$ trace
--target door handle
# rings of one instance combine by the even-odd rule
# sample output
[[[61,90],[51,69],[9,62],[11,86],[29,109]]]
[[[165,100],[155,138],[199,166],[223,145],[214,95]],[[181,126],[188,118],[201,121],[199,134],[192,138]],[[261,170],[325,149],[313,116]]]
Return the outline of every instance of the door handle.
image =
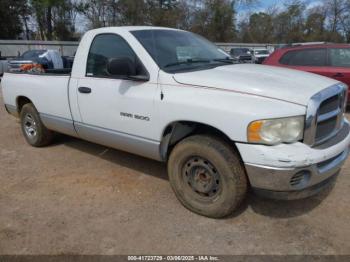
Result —
[[[91,93],[91,88],[87,87],[79,87],[78,90],[80,93],[85,93],[86,94]]]
[[[332,76],[333,77],[344,77],[344,74],[340,73],[337,73]]]

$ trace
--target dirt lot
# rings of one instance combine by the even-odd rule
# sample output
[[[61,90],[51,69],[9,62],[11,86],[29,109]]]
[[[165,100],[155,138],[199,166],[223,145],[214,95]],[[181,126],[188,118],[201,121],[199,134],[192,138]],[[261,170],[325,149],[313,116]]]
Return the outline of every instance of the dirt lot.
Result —
[[[65,136],[59,137],[54,145],[39,149],[28,146],[21,134],[19,125],[13,117],[9,116],[1,105],[0,115],[0,254],[209,254],[350,254],[350,160],[348,160],[335,186],[329,190],[309,199],[291,202],[264,200],[250,194],[240,210],[228,218],[219,220],[210,219],[196,215],[182,207],[175,197],[170,187],[164,165],[154,161]]]

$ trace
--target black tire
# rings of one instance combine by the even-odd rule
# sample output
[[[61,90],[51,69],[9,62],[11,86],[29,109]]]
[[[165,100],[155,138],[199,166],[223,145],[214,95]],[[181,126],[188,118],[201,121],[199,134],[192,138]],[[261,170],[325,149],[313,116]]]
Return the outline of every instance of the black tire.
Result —
[[[47,129],[43,124],[41,120],[38,112],[32,103],[26,103],[22,108],[20,115],[20,119],[22,132],[27,142],[31,145],[35,147],[42,147],[47,145],[51,143],[53,136],[53,132]]]
[[[247,178],[242,164],[238,155],[229,144],[217,138],[204,135],[195,135],[185,139],[177,144],[170,154],[168,165],[168,171],[170,183],[178,199],[185,207],[194,212],[201,215],[213,218],[219,218],[224,217],[232,213],[239,205],[245,197],[247,190]]]

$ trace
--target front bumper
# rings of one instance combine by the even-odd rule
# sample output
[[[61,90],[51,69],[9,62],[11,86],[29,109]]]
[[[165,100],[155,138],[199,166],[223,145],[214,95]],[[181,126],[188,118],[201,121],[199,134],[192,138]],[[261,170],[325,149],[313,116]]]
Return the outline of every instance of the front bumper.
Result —
[[[280,200],[293,200],[306,198],[316,194],[332,186],[334,183],[339,172],[336,173],[336,174],[316,185],[306,188],[302,190],[288,191],[275,191],[257,188],[253,188],[255,194],[256,194],[263,197]]]
[[[250,179],[253,189],[257,193],[263,196],[278,199],[298,199],[308,197],[317,193],[330,184],[338,174],[342,165],[343,165],[349,154],[349,150],[348,148],[337,156],[319,163],[304,167],[286,168],[281,168],[262,166],[246,165],[246,170]]]
[[[330,184],[337,175],[348,156],[349,152],[350,136],[348,123],[345,124],[345,135],[341,139],[335,138],[335,144],[330,145],[326,148],[312,148],[302,143],[289,144],[283,144],[276,146],[270,146],[246,144],[236,144],[242,156],[250,183],[254,191],[261,195],[276,199],[297,199],[307,197],[317,193]]]

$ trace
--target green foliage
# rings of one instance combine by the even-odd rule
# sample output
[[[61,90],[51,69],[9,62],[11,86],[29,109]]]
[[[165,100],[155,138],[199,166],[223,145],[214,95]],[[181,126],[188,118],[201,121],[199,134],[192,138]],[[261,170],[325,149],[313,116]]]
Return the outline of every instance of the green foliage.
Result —
[[[271,34],[273,30],[273,20],[271,16],[270,15],[263,12],[259,12],[254,14],[250,16],[249,23],[248,25],[245,25],[242,38],[243,38],[244,42],[260,43],[264,43],[271,42],[273,41],[272,34]]]
[[[187,20],[186,11],[188,7],[185,1],[163,0],[146,0],[147,20],[146,18],[145,24],[178,28],[184,28],[185,24],[184,22]]]
[[[311,10],[311,12],[309,13],[305,23],[305,40],[308,41],[323,41],[326,39],[326,35],[327,33],[325,29],[326,13],[319,9],[314,9],[316,10]]]
[[[0,0],[0,38],[4,39],[17,38],[34,38],[46,40],[73,40],[80,37],[76,32],[76,18],[83,22],[78,25],[79,31],[108,26],[135,25],[150,25],[172,27],[193,31],[213,41],[220,42],[230,42],[235,41],[263,43],[286,43],[310,41],[350,42],[350,0],[321,0],[317,6],[310,9],[305,6],[306,0],[284,0],[284,8],[269,9],[255,13],[251,13],[237,23],[237,11],[245,7],[257,7],[260,0]]]
[[[326,0],[318,5],[310,9],[306,9],[304,2],[297,0],[288,2],[282,11],[266,13],[253,13],[247,20],[240,23],[240,37],[239,41],[247,42],[270,43],[290,43],[316,41],[339,42],[343,42],[347,39],[350,40],[350,0]],[[348,3],[347,7],[344,2]]]
[[[144,25],[146,20],[147,20],[147,12],[144,11],[147,9],[147,4],[142,0],[136,0],[132,1],[124,0],[120,0],[118,3],[120,16],[118,22],[115,21],[115,25]]]
[[[75,15],[75,8],[71,0],[30,0],[30,3],[33,10],[33,15],[36,21],[38,29],[39,34],[41,39],[50,40],[56,39],[61,40],[70,40],[74,39],[73,35],[75,31],[74,23]]]
[[[20,15],[23,11],[26,4],[26,0],[14,0],[10,1],[4,0],[0,0],[0,39],[16,39],[23,32],[22,25],[21,17]]]
[[[194,32],[205,36],[209,39],[213,41],[220,42],[229,42],[234,40],[235,27],[234,26],[234,17],[233,2],[226,0],[205,0],[204,4],[204,8],[196,12],[193,24],[191,28]]]

